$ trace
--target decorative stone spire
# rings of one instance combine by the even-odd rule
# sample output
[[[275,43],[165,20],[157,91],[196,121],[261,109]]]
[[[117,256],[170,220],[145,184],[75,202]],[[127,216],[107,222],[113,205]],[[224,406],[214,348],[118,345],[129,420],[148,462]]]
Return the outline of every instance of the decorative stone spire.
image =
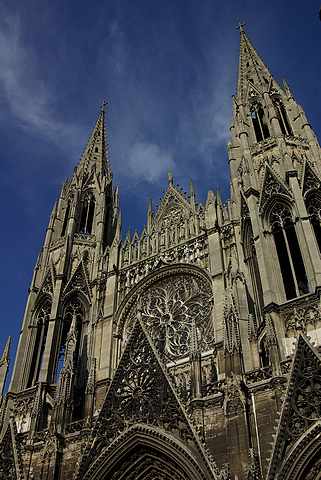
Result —
[[[272,76],[267,67],[253,46],[245,32],[243,24],[240,24],[240,51],[239,68],[238,79],[237,96],[240,101],[244,102],[248,88],[249,82],[262,93],[266,90],[271,80]]]
[[[108,156],[108,146],[106,141],[105,122],[105,117],[107,102],[103,102],[100,110],[96,124],[92,132],[76,171],[88,171],[91,167],[95,166],[97,175],[106,175],[106,176],[110,182],[112,179],[112,174],[111,167]]]
[[[190,204],[193,209],[195,209],[196,202],[195,201],[195,191],[194,186],[192,180],[190,180],[189,185],[189,190]]]
[[[6,343],[1,357],[0,364],[0,399],[2,397],[5,385],[8,370],[9,364],[9,356],[11,341],[11,337],[9,336]]]

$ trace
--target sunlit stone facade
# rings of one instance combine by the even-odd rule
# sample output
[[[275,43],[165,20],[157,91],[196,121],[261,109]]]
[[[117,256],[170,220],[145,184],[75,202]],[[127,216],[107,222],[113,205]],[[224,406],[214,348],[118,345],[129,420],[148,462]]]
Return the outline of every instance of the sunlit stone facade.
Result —
[[[321,304],[321,153],[319,144],[303,110],[286,84],[279,86],[241,28],[239,72],[228,151],[230,174],[230,199],[223,204],[218,193],[209,191],[204,204],[195,197],[193,183],[186,195],[168,174],[168,187],[157,209],[149,205],[144,229],[122,238],[118,187],[114,186],[106,144],[105,111],[101,111],[83,155],[71,178],[65,182],[52,212],[42,248],[35,267],[25,312],[13,374],[7,396],[2,392],[8,366],[8,344],[0,363],[1,411],[0,478],[28,480],[127,480],[320,479],[321,463]]]

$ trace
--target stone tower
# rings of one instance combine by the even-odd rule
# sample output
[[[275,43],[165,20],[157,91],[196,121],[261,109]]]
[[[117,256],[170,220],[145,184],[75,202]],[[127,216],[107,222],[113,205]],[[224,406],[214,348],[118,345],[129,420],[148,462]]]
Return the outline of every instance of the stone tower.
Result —
[[[241,26],[239,71],[228,150],[231,183],[230,198],[224,205],[218,193],[209,190],[205,204],[197,200],[192,182],[187,195],[176,185],[169,172],[167,189],[157,209],[149,203],[145,228],[121,240],[121,219],[118,191],[114,186],[107,152],[104,105],[78,167],[64,186],[52,212],[42,249],[34,271],[10,387],[1,409],[0,478],[98,480],[102,479],[192,480],[317,479],[321,468],[321,333],[321,180],[321,150],[304,113],[286,84],[278,84],[252,45]]]

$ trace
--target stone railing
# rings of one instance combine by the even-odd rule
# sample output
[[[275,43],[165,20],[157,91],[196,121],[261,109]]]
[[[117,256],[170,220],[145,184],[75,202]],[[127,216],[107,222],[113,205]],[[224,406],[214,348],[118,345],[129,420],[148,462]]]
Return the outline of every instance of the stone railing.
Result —
[[[74,239],[75,241],[86,242],[94,242],[95,240],[95,235],[93,234],[79,233],[75,233],[74,235]]]
[[[223,383],[219,381],[215,382],[212,382],[207,384],[203,384],[201,389],[202,397],[214,396],[215,395],[223,393]]]
[[[75,433],[81,431],[85,426],[85,420],[83,419],[81,420],[76,421],[69,423],[66,427],[66,433]]]
[[[245,380],[247,384],[251,384],[266,380],[272,378],[273,375],[271,366],[266,367],[253,370],[245,373]]]

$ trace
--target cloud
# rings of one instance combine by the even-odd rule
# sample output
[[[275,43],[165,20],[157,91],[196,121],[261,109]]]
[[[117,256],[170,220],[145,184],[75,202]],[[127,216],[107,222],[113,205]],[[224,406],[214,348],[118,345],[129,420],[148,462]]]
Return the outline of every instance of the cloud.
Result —
[[[158,181],[162,175],[175,166],[172,156],[168,151],[163,150],[156,144],[145,142],[136,142],[131,148],[129,152],[128,164],[129,168],[129,173],[136,177],[152,183],[154,183]]]
[[[0,23],[0,92],[1,96],[8,106],[14,116],[19,122],[19,126],[25,129],[34,130],[60,145],[70,146],[79,136],[80,131],[79,127],[67,124],[54,116],[53,106],[55,101],[46,82],[41,77],[32,50],[24,46],[20,21],[19,17],[9,14],[3,14]]]

